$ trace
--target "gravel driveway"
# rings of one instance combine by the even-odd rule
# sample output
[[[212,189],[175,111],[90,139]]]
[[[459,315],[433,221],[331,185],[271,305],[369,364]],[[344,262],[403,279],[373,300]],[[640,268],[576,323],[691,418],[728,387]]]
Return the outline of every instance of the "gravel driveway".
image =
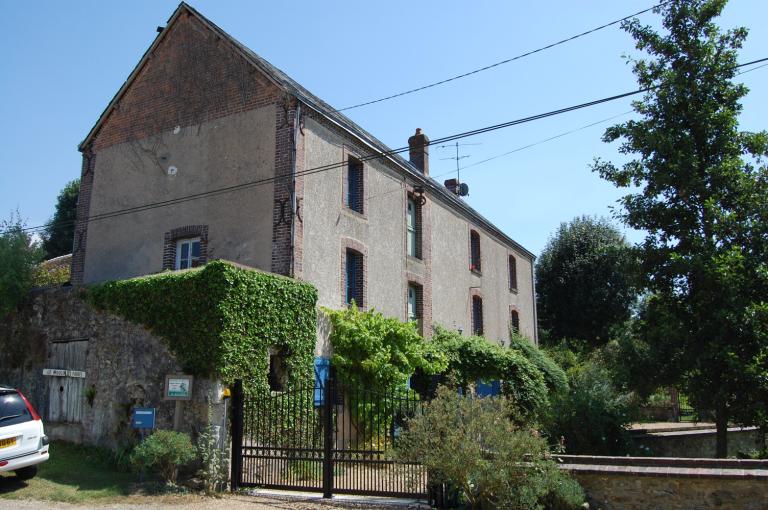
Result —
[[[299,499],[293,498],[289,499],[270,496],[229,495],[222,498],[206,498],[194,496],[168,497],[143,497],[127,498],[126,503],[110,503],[102,505],[90,505],[86,506],[46,501],[28,500],[0,500],[0,510],[81,510],[85,509],[114,510],[278,510],[317,510],[383,508],[407,510],[407,509],[428,508],[422,505],[400,501],[393,501],[388,504],[374,499],[358,498],[346,498],[334,501],[324,501],[320,498],[315,497]]]

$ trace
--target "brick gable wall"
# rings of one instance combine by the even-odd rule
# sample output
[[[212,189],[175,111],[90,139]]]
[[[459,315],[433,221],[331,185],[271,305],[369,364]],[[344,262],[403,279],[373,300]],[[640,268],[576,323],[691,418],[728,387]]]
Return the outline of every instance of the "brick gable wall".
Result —
[[[194,15],[183,10],[175,22],[166,28],[158,45],[150,54],[132,81],[85,148],[76,234],[76,242],[72,266],[72,282],[79,285],[83,281],[90,197],[93,184],[94,162],[99,151],[114,145],[143,139],[180,127],[197,125],[219,118],[272,105],[277,111],[275,159],[275,172],[280,175],[291,171],[295,104],[273,83],[250,63],[229,43],[210,30]],[[291,251],[291,215],[287,214],[288,222],[273,227],[273,272],[288,274],[291,270],[291,257],[299,257],[298,269],[300,274],[300,245]],[[291,179],[279,179],[274,186],[275,209],[290,199],[292,184]],[[162,207],[156,213],[162,216]]]

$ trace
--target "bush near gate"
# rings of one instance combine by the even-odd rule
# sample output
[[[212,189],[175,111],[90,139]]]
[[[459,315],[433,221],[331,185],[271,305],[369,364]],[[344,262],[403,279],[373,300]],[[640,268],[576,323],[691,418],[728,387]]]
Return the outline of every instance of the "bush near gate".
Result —
[[[227,384],[240,377],[248,394],[268,392],[269,351],[272,347],[280,352],[291,383],[311,380],[316,333],[316,309],[317,291],[312,285],[281,276],[239,267],[224,261],[213,261],[200,268],[105,283],[88,288],[87,297],[94,306],[147,326],[164,339],[185,370],[194,375],[204,377],[217,375]]]
[[[516,404],[503,397],[474,398],[460,396],[452,388],[440,387],[435,399],[425,405],[425,411],[409,420],[407,429],[398,441],[394,455],[399,461],[420,463],[428,469],[433,482],[449,484],[459,490],[468,506],[473,509],[502,508],[512,510],[553,508],[562,510],[578,508],[584,501],[584,493],[580,486],[561,471],[549,457],[547,443],[532,429],[517,425],[507,417],[515,412]]]
[[[177,469],[197,458],[189,435],[184,433],[165,430],[158,430],[144,440],[136,447],[131,455],[131,463],[138,469],[142,471],[147,470],[160,474],[164,481],[170,483],[176,483]]]

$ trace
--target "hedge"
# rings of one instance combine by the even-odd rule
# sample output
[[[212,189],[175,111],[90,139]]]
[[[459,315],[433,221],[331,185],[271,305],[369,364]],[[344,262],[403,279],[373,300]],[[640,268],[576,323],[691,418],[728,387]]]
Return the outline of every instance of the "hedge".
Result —
[[[311,379],[316,333],[316,311],[317,291],[312,285],[276,275],[238,267],[226,261],[214,261],[201,268],[110,282],[90,287],[87,292],[88,299],[95,307],[121,316],[133,322],[144,324],[167,342],[168,347],[188,373],[201,377],[218,376],[228,384],[239,378],[243,379],[246,392],[268,391],[269,349],[273,347],[281,352],[291,383]]]

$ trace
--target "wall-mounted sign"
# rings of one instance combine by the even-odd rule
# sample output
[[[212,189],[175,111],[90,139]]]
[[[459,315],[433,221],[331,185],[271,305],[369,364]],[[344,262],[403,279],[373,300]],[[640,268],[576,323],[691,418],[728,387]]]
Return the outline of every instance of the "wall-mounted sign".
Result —
[[[191,397],[193,377],[188,375],[167,375],[165,385],[164,399],[169,400],[189,400]]]
[[[46,376],[64,377],[83,378],[87,377],[84,371],[71,370],[55,369],[43,369],[43,375]]]
[[[155,429],[155,408],[135,408],[132,410],[131,423],[131,427],[134,429]]]

